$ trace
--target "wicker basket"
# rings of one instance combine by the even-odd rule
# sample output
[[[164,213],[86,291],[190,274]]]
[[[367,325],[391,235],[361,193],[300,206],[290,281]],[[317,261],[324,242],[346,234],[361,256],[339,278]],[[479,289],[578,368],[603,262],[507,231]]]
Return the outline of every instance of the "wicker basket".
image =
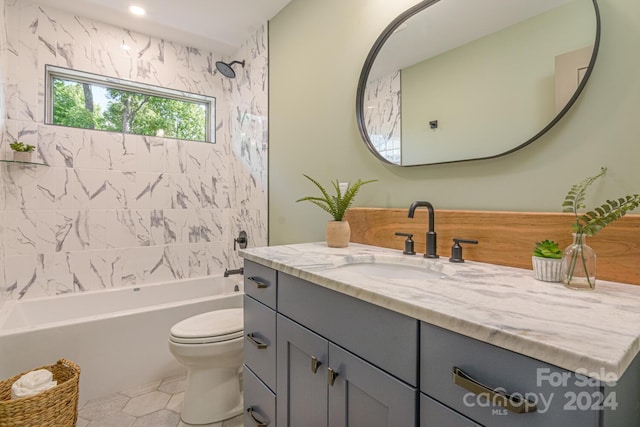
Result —
[[[33,396],[16,399],[11,399],[11,385],[28,371],[0,382],[0,427],[75,427],[77,418],[80,368],[74,363],[65,359],[61,359],[54,365],[44,366],[37,369],[46,369],[52,372],[53,379],[57,381],[57,386]]]

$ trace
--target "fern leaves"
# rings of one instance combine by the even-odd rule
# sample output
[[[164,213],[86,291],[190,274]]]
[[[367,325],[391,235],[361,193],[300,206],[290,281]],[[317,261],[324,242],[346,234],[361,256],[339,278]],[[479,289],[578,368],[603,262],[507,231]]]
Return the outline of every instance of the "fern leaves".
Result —
[[[296,202],[305,201],[310,201],[331,215],[335,221],[342,221],[345,213],[351,206],[360,188],[365,184],[373,182],[378,180],[371,180],[363,181],[359,179],[345,189],[344,194],[341,191],[338,180],[331,181],[336,194],[331,196],[324,187],[316,180],[307,175],[303,175],[315,185],[320,190],[322,197],[309,196],[298,199]]]
[[[578,184],[572,186],[563,203],[563,212],[570,212],[575,215],[576,221],[572,226],[574,232],[591,236],[595,235],[606,226],[625,215],[628,212],[640,206],[640,194],[629,195],[613,200],[608,200],[600,206],[583,214],[579,214],[577,210],[586,208],[584,202],[588,187],[607,172],[607,168],[603,167],[598,175],[587,178]]]

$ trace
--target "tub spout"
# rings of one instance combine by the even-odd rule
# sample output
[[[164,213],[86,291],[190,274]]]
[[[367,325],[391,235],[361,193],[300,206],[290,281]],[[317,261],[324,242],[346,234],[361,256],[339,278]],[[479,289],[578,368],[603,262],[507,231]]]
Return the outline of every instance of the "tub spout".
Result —
[[[228,277],[231,275],[238,274],[243,275],[244,271],[244,270],[242,267],[238,269],[234,269],[230,270],[226,269],[225,268],[224,277]]]

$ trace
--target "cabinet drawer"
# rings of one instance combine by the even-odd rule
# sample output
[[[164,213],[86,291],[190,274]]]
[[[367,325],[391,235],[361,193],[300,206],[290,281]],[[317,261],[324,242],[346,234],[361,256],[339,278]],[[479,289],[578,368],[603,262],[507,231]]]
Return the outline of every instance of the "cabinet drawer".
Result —
[[[275,311],[246,295],[244,297],[244,331],[245,335],[244,348],[244,356],[245,364],[251,368],[256,375],[258,375],[271,390],[275,390],[276,384],[275,368],[276,366],[276,316]]]
[[[244,289],[246,294],[250,296],[275,310],[277,294],[276,292],[277,276],[277,271],[251,261],[244,260]]]
[[[480,425],[465,417],[425,395],[421,392],[420,397],[420,427],[481,427]]]
[[[422,322],[421,327],[421,390],[429,396],[483,425],[501,427],[525,426],[529,427],[568,426],[596,427],[602,412],[597,407],[604,388],[598,382],[531,358]],[[514,400],[513,407],[508,409],[504,405],[508,403],[506,397],[492,394],[493,389],[516,397],[523,397],[536,405],[520,404]],[[459,369],[458,384],[454,383],[454,367]],[[533,412],[515,413],[516,408],[527,408]],[[474,381],[486,385],[485,389],[479,387]]]
[[[272,427],[276,427],[276,398],[274,393],[260,381],[260,380],[250,369],[245,367],[243,375],[244,385],[243,396],[244,394],[244,425],[248,426],[263,425]]]
[[[418,361],[418,321],[400,314],[325,288],[286,274],[280,273],[278,277],[278,311],[290,318],[304,325],[318,334],[368,361],[378,367],[412,385],[417,387]]]

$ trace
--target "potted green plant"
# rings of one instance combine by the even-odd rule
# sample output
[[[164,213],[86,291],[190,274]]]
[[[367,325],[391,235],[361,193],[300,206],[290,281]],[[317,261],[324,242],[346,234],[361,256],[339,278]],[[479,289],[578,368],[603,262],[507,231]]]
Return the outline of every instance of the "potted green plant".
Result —
[[[32,153],[35,149],[35,146],[22,143],[24,142],[16,141],[10,144],[10,148],[14,151],[13,157],[14,161],[23,162],[31,162]]]
[[[537,242],[532,254],[532,262],[534,274],[534,278],[538,280],[550,282],[560,282],[562,278],[562,258],[563,252],[559,247],[558,243],[552,240],[544,240],[540,242]]]
[[[599,174],[587,178],[571,187],[563,203],[563,212],[575,214],[575,221],[571,226],[573,233],[573,243],[564,252],[562,271],[563,281],[568,288],[591,290],[595,289],[596,271],[596,256],[593,250],[586,243],[586,236],[592,237],[609,224],[620,218],[640,205],[640,194],[628,195],[613,200],[609,200],[593,210],[581,214],[577,211],[586,207],[584,202],[587,190],[597,179],[605,175],[607,168],[603,166]]]
[[[352,204],[356,195],[362,186],[378,180],[370,180],[364,181],[357,179],[353,184],[342,186],[337,180],[331,181],[335,191],[335,195],[330,195],[326,189],[316,180],[307,175],[303,175],[315,185],[321,191],[321,196],[308,196],[299,199],[295,202],[308,201],[318,206],[327,212],[332,216],[333,220],[328,222],[325,235],[328,246],[339,248],[348,246],[350,238],[350,227],[347,221],[344,221],[344,215]]]

